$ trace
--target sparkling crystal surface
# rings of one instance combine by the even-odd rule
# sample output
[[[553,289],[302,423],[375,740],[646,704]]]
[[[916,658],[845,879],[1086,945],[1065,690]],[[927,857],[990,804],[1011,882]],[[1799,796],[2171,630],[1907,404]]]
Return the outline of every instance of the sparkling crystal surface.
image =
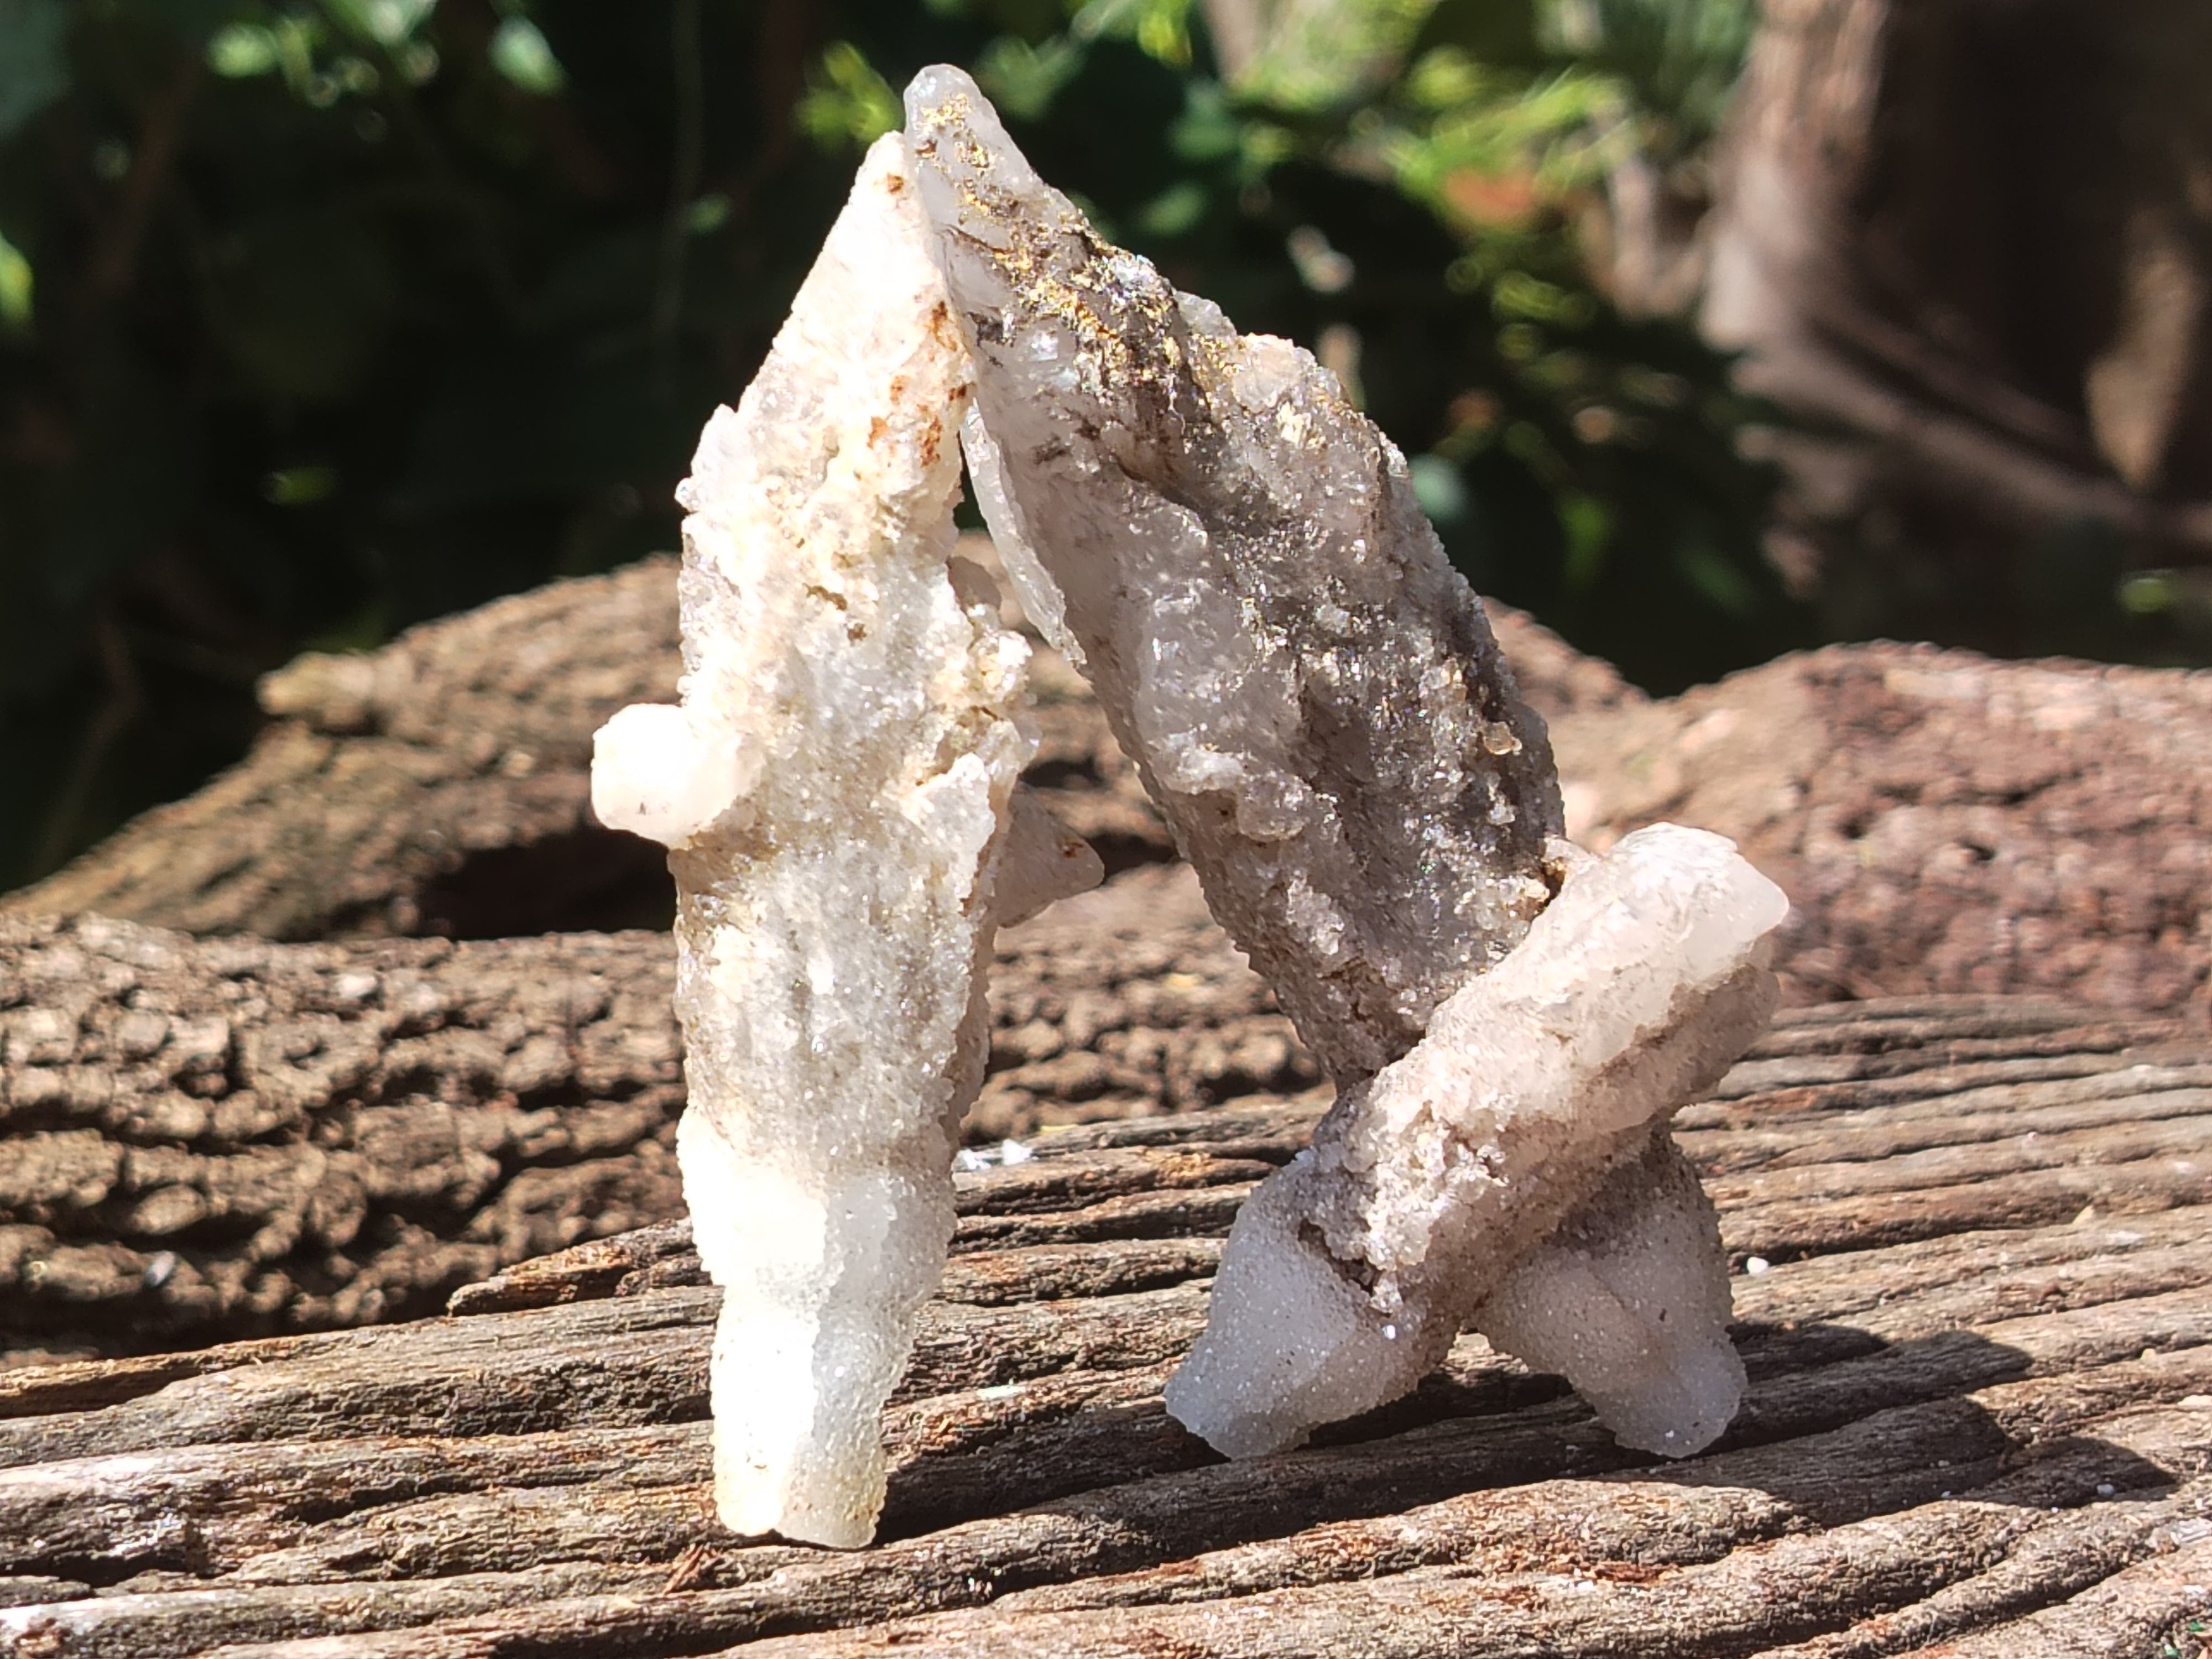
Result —
[[[1594,861],[1559,839],[1559,795],[1542,726],[1521,703],[1475,598],[1443,558],[1396,451],[1303,350],[1251,335],[1096,234],[1030,169],[964,75],[938,68],[909,89],[910,133],[878,142],[755,385],[709,422],[686,486],[683,704],[623,710],[599,735],[592,798],[602,817],[672,848],[690,1101],[678,1141],[702,1259],[726,1295],[712,1368],[717,1507],[732,1528],[842,1546],[866,1542],[884,1496],[878,1422],[951,1233],[949,1154],[984,1064],[983,971],[994,927],[1098,878],[1097,860],[1015,787],[1033,742],[1021,715],[1024,653],[981,572],[950,556],[960,445],[1024,609],[1081,665],[1228,926],[1340,1086],[1311,1150],[1260,1188],[1231,1233],[1206,1335],[1169,1390],[1170,1409],[1234,1455],[1270,1450],[1413,1387],[1470,1320],[1500,1346],[1565,1373],[1629,1443],[1686,1453],[1724,1427],[1741,1389],[1714,1216],[1664,1121],[1740,1053],[1771,1008],[1764,938],[1787,907],[1719,838],[1659,825]]]
[[[884,1494],[880,1411],[909,1353],[920,1305],[937,1283],[954,1222],[950,1166],[957,1121],[980,1085],[988,1030],[981,987],[1016,777],[1035,746],[1021,711],[1027,646],[1000,625],[987,579],[951,556],[960,465],[955,428],[968,396],[968,362],[926,250],[906,146],[895,134],[875,145],[761,373],[738,404],[709,420],[685,485],[683,706],[624,710],[599,733],[593,799],[603,818],[668,842],[679,896],[678,993],[690,1093],[678,1147],[700,1254],[725,1294],[712,1359],[715,1492],[732,1528],[849,1547],[868,1541]],[[1032,825],[1017,880],[1024,906],[1042,902],[1076,858],[1052,859],[1048,830]]]
[[[1415,501],[1404,459],[1308,353],[1281,339],[1238,334],[1214,305],[1177,291],[1147,262],[1101,241],[1077,211],[1030,169],[968,76],[941,67],[924,71],[908,93],[908,131],[947,287],[975,357],[976,416],[966,428],[978,496],[1026,611],[1078,659],[1203,882],[1215,914],[1268,978],[1308,1042],[1340,1081],[1367,1075],[1410,1047],[1443,995],[1510,949],[1551,895],[1544,849],[1562,823],[1556,781],[1542,723],[1521,702],[1475,596],[1449,563]]]

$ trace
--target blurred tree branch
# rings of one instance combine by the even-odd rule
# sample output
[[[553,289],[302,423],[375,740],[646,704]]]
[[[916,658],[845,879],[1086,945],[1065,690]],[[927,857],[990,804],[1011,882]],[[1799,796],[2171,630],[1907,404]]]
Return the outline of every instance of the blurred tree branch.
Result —
[[[179,52],[170,75],[159,84],[146,105],[138,139],[122,185],[118,203],[88,264],[87,286],[95,306],[110,301],[128,289],[137,267],[149,216],[175,165],[188,112],[204,76],[204,63],[198,51]]]

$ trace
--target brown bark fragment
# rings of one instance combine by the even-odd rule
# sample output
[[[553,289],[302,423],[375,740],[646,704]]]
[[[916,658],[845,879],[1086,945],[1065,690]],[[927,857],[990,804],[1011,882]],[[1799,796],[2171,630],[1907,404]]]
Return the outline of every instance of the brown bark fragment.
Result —
[[[1553,721],[1571,835],[1601,848],[1632,827],[1664,818],[1727,833],[1793,900],[1778,955],[1789,993],[1798,1001],[1936,993],[2041,992],[2115,1010],[2185,1009],[2212,1018],[2212,673],[2050,663],[2007,664],[1930,647],[1844,646],[1784,659],[1663,702]]]

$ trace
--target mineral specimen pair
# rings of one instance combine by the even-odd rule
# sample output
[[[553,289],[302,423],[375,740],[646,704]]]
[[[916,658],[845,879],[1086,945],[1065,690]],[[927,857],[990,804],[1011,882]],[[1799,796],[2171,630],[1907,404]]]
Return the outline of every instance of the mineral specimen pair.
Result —
[[[1268,981],[1340,1090],[1309,1151],[1257,1190],[1230,1237],[1205,1337],[1168,1390],[1170,1410],[1231,1455],[1265,1452],[1413,1388],[1470,1320],[1500,1348],[1567,1376],[1628,1443],[1679,1455],[1708,1443],[1733,1415],[1743,1377],[1726,1335],[1729,1295],[1712,1211],[1663,1127],[1764,1025],[1775,994],[1764,943],[1785,904],[1720,838],[1660,825],[1594,860],[1559,838],[1559,790],[1541,723],[1521,703],[1480,607],[1417,507],[1402,459],[1304,351],[1235,331],[1218,310],[1109,244],[1030,170],[967,76],[940,67],[909,88],[908,131],[878,141],[758,379],[708,426],[686,487],[683,706],[624,710],[600,733],[593,797],[602,818],[667,842],[680,893],[678,994],[691,1095],[678,1146],[702,1257],[726,1294],[713,1369],[717,1502],[732,1528],[850,1547],[868,1540],[884,1491],[878,1423],[951,1238],[950,1155],[985,1061],[984,975],[995,927],[1098,877],[1097,860],[1017,788],[1028,754],[1021,638],[1004,629],[984,574],[951,555],[962,456],[1024,609],[1087,676],[1224,924]]]

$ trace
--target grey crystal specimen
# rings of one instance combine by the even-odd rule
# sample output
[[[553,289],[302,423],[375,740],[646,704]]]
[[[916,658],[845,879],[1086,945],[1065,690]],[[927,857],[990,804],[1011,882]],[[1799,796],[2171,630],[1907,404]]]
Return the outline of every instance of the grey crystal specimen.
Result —
[[[1449,566],[1414,499],[1404,460],[1310,356],[1280,339],[1239,335],[1211,302],[1177,292],[1146,261],[1109,245],[1029,167],[969,78],[943,67],[923,71],[908,92],[908,133],[939,262],[975,360],[975,401],[963,433],[976,493],[1026,610],[1085,671],[1228,931],[1244,947],[1340,1087],[1321,1147],[1361,1125],[1376,1073],[1416,1054],[1440,1005],[1512,955],[1580,855],[1561,841],[1557,781],[1541,723],[1521,703],[1474,596]],[[1234,1455],[1297,1443],[1308,1427],[1409,1389],[1465,1318],[1566,1373],[1627,1439],[1678,1454],[1710,1441],[1733,1413],[1742,1376],[1727,1342],[1725,1262],[1711,1207],[1662,1127],[1683,1094],[1668,1082],[1619,1128],[1560,1140],[1571,1152],[1543,1205],[1493,1206],[1472,1234],[1447,1227],[1421,1303],[1430,1329],[1406,1343],[1375,1263],[1341,1238],[1293,1263],[1287,1254],[1332,1207],[1382,1205],[1343,1168],[1275,1177],[1248,1206],[1237,1234],[1275,1245],[1231,1250],[1207,1339],[1170,1392],[1170,1407]],[[1471,1153],[1447,1103],[1386,1155],[1406,1165]],[[1613,1058],[1629,1064],[1688,1035],[1662,1005]],[[1638,1239],[1687,1251],[1658,1294],[1622,1249]],[[1358,1308],[1337,1340],[1313,1343],[1294,1316],[1328,1303]],[[1206,1429],[1194,1373],[1252,1396]],[[1723,1033],[1697,1055],[1697,1076],[1733,1058],[1749,1035]],[[1586,1077],[1549,1106],[1567,1121],[1590,1104]],[[1548,1310],[1571,1301],[1584,1340],[1564,1340]],[[1644,939],[1662,957],[1675,944],[1660,928]],[[1779,915],[1760,894],[1745,912]]]
[[[1310,356],[1283,340],[1237,335],[1216,306],[1175,290],[1148,262],[1100,241],[1075,209],[1030,170],[967,76],[940,67],[924,71],[908,93],[909,142],[954,309],[969,334],[985,446],[969,449],[979,495],[1030,615],[1061,630],[1202,880],[1214,913],[1273,986],[1306,1040],[1340,1081],[1368,1075],[1417,1042],[1441,997],[1512,948],[1551,895],[1545,848],[1563,818],[1544,727],[1520,700],[1476,598],[1449,565],[1415,500],[1404,459]],[[1024,544],[1057,596],[1024,580]]]

